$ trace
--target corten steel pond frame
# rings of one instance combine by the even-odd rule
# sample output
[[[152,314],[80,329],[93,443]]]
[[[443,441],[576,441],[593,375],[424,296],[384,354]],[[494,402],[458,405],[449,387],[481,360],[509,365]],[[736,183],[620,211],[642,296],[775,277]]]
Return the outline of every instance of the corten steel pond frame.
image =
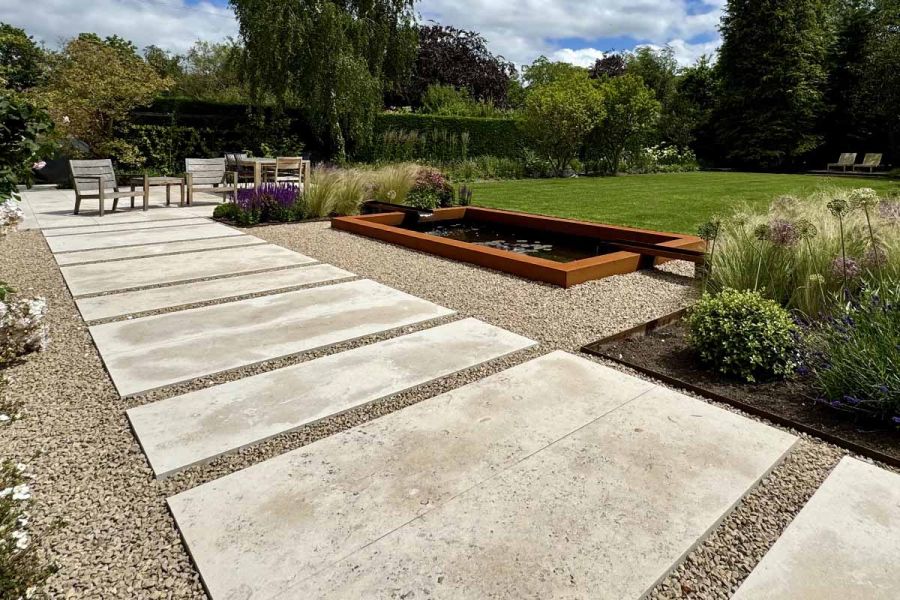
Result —
[[[332,228],[366,236],[452,259],[470,263],[567,288],[588,281],[631,272],[665,262],[670,259],[660,257],[646,256],[631,251],[618,251],[569,262],[559,262],[400,228],[404,218],[402,211],[376,214],[333,218]],[[433,217],[425,218],[422,222],[435,222],[466,219],[550,232],[558,235],[594,238],[603,241],[636,242],[655,245],[659,248],[701,250],[705,247],[703,240],[694,236],[624,227],[501,210],[467,206],[434,210]]]

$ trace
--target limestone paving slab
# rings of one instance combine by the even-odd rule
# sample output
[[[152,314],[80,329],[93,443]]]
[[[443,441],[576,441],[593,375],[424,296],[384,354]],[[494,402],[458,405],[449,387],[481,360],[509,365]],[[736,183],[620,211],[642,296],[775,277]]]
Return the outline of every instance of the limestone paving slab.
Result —
[[[425,597],[639,597],[683,557],[795,443],[793,436],[565,352],[555,352],[172,497],[168,501],[184,539],[212,598]]]
[[[450,310],[369,280],[358,280],[135,319],[99,325],[89,328],[96,346],[119,393],[124,396],[357,338],[453,314]]]
[[[429,590],[441,598],[643,598],[681,561],[782,458],[797,440],[791,435],[664,388],[656,388],[512,467],[487,484],[460,496],[284,592],[279,598],[350,598],[427,597]]]
[[[171,308],[269,291],[276,291],[288,288],[340,280],[356,276],[352,273],[327,264],[314,264],[299,267],[175,285],[77,299],[76,303],[85,321],[91,321],[162,309]],[[251,240],[259,240],[251,236],[245,236]],[[228,238],[236,241],[243,238]],[[200,258],[189,258],[194,261]]]
[[[221,249],[177,257],[145,257],[113,262],[65,266],[60,268],[73,296],[78,296],[172,283],[280,268],[315,263],[314,259],[275,245],[265,244],[243,247]]]
[[[169,503],[187,545],[213,598],[228,598],[239,590],[254,598],[270,598],[487,479],[652,388],[652,384],[563,352],[555,352],[335,435],[170,498]]]
[[[738,590],[733,598],[740,600],[787,598],[802,600],[845,600],[849,599],[892,600],[898,598],[897,567],[900,563],[900,475],[846,456],[833,471]]]
[[[133,408],[127,412],[131,423],[157,478],[324,418],[535,345],[533,341],[477,320],[470,318],[248,378]]]
[[[267,244],[264,240],[248,235],[233,236],[202,239],[114,248],[109,248],[56,254],[55,259],[60,266],[64,266],[117,260],[127,260],[138,258],[204,251]],[[194,260],[201,260],[198,255]]]
[[[43,229],[45,237],[77,235],[84,235],[113,232],[121,232],[125,233],[138,230],[161,229],[172,227],[181,227],[191,225],[206,225],[212,223],[210,219],[202,217],[195,217],[191,218],[165,219],[134,221],[121,221],[91,225],[82,225]]]
[[[151,228],[70,235],[50,236],[46,238],[51,251],[55,253],[134,246],[210,238],[218,238],[230,236],[241,236],[245,234],[237,229],[207,220],[204,224],[190,224]]]

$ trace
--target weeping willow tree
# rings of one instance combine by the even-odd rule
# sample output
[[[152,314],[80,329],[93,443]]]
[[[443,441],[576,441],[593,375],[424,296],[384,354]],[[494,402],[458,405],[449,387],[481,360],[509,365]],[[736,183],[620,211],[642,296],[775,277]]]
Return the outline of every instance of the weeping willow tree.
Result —
[[[375,116],[382,106],[384,92],[398,89],[405,81],[415,56],[417,43],[412,0],[231,0],[245,47],[244,72],[255,98],[272,97],[282,106],[298,106],[306,111],[312,127],[334,159],[344,160],[348,153],[367,144],[371,138]]]

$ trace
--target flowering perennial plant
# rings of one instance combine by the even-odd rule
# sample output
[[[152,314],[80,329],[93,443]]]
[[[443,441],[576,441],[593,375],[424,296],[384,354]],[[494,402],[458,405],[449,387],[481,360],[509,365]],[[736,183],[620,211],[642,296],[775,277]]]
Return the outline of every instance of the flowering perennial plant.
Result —
[[[33,352],[43,351],[49,342],[48,329],[44,322],[47,309],[46,301],[42,298],[21,299],[8,296],[5,301],[0,301],[0,366],[20,356]]]
[[[10,231],[14,230],[24,217],[24,213],[17,201],[10,199],[0,203],[0,236],[7,234]]]

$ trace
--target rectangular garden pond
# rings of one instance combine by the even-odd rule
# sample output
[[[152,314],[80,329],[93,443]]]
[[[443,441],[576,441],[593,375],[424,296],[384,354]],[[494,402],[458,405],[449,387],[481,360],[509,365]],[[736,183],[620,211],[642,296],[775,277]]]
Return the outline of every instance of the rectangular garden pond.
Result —
[[[332,227],[452,259],[471,263],[535,280],[566,287],[612,275],[628,273],[673,259],[695,257],[698,261],[705,242],[697,237],[506,211],[473,207],[455,207],[437,210],[411,224],[405,212],[389,212],[332,219]]]

